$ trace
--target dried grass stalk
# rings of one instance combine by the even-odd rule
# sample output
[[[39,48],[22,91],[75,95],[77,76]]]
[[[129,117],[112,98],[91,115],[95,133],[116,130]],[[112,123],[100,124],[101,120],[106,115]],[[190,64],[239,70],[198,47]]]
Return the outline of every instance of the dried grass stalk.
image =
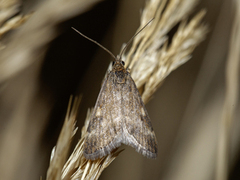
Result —
[[[144,87],[142,97],[145,103],[150,99],[153,94],[169,73],[190,59],[193,50],[205,37],[207,26],[201,25],[201,21],[206,11],[200,11],[190,22],[186,22],[186,18],[194,7],[197,1],[195,0],[181,0],[183,1],[172,0],[168,1],[164,0],[148,0],[142,14],[141,21],[141,25],[139,29],[155,16],[155,20],[134,39],[132,47],[127,55],[123,57],[127,66],[130,68],[131,74],[138,88],[141,89]],[[121,151],[115,151],[111,154],[95,161],[86,160],[83,154],[83,145],[86,134],[86,130],[90,119],[91,112],[89,109],[87,116],[82,132],[82,136],[75,148],[72,154],[69,158],[62,171],[62,175],[61,179],[98,179],[101,173],[116,157]],[[178,23],[180,23],[178,30],[172,40],[172,42],[168,47],[168,32]],[[111,68],[111,63],[108,67]]]
[[[233,123],[234,116],[236,115],[236,108],[238,104],[239,90],[239,78],[240,56],[239,52],[240,46],[240,26],[239,22],[240,18],[240,1],[231,1],[234,3],[235,11],[235,16],[233,24],[230,43],[226,69],[226,94],[222,113],[222,117],[219,132],[219,137],[217,157],[216,170],[216,174],[215,178],[218,180],[228,180],[229,162],[229,156],[230,148],[229,150],[230,144],[230,135]]]

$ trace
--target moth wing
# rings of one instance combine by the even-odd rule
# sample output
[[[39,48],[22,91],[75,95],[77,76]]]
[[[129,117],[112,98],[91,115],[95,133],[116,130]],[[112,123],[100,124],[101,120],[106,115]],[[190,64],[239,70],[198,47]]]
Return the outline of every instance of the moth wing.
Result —
[[[133,80],[129,74],[126,80],[126,82],[124,88],[125,96],[123,96],[123,100],[124,108],[123,110],[125,115],[125,122],[123,126],[123,132],[124,136],[123,139],[123,143],[131,146],[136,149],[136,151],[149,158],[156,158],[157,156],[157,142],[155,134],[152,126],[151,121],[144,104],[142,100],[138,90]]]
[[[91,117],[87,131],[88,133],[84,145],[84,156],[88,159],[94,160],[110,154],[112,150],[120,146],[121,144],[121,138],[122,130],[118,115],[113,112],[118,111],[119,105],[119,101],[116,100],[117,93],[120,93],[113,87],[114,78],[112,73],[109,73],[105,80],[103,84],[96,103]]]

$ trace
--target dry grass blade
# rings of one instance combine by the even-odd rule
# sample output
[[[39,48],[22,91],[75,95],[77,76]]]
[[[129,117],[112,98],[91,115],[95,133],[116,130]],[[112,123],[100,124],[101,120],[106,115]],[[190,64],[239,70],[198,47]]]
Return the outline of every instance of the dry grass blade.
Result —
[[[47,180],[60,179],[61,175],[62,169],[66,161],[66,160],[70,146],[71,140],[75,133],[77,129],[76,127],[75,129],[75,122],[77,114],[77,112],[81,99],[82,98],[75,98],[72,108],[71,109],[72,102],[72,98],[71,96],[69,103],[67,112],[63,126],[57,142],[57,144],[52,151],[51,159],[47,174]]]
[[[217,166],[216,175],[216,180],[228,180],[229,158],[229,149],[230,145],[229,143],[230,137],[230,133],[232,128],[234,116],[236,115],[236,108],[238,103],[239,91],[239,74],[240,56],[239,52],[240,46],[240,26],[239,22],[240,18],[240,1],[231,1],[236,4],[234,5],[235,9],[235,18],[233,24],[230,43],[229,52],[226,69],[226,93],[224,105],[222,113],[222,117],[219,131],[218,154],[217,161],[216,168]]]

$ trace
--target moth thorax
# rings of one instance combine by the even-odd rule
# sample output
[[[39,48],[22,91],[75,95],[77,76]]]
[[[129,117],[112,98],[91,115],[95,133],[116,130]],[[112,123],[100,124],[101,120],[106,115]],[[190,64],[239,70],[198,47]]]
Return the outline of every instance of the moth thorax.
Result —
[[[120,84],[125,83],[125,77],[126,73],[122,70],[123,71],[115,71],[116,82]]]

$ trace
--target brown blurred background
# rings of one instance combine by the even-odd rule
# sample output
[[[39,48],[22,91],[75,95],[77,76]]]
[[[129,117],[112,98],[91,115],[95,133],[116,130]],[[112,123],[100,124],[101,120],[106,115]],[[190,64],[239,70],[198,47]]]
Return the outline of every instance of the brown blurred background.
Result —
[[[45,179],[51,151],[57,140],[65,115],[70,94],[76,95],[83,94],[76,125],[81,129],[85,119],[87,109],[94,106],[98,94],[101,86],[101,82],[106,71],[111,58],[108,54],[94,44],[83,38],[70,28],[74,27],[84,34],[101,43],[115,54],[119,53],[122,44],[129,40],[138,28],[141,9],[144,7],[145,1],[141,0],[118,0],[112,1],[108,0],[77,8],[73,7],[63,11],[65,4],[57,3],[52,11],[72,12],[62,17],[50,19],[42,24],[41,18],[47,17],[39,17],[37,23],[49,29],[40,32],[39,41],[44,36],[49,37],[36,49],[31,49],[31,42],[27,51],[33,51],[32,62],[17,72],[1,80],[0,117],[0,179],[8,180],[13,179],[24,180],[37,179],[41,176]],[[102,174],[100,179],[131,180],[147,179],[182,180],[209,180],[214,179],[215,175],[218,133],[225,93],[225,71],[229,48],[229,44],[234,13],[233,1],[223,0],[202,0],[193,11],[192,15],[196,14],[199,10],[205,8],[207,12],[204,22],[209,25],[209,32],[205,41],[200,44],[194,52],[191,60],[170,74],[151,100],[146,106],[152,121],[158,141],[159,154],[156,160],[147,159],[139,154],[132,148],[125,146],[120,147],[125,149]],[[229,180],[240,180],[240,140],[239,105],[235,108],[238,110],[232,125],[230,145]],[[25,13],[33,12],[33,16],[37,16],[40,10],[45,10],[40,1],[28,1],[20,2],[19,10]],[[2,41],[8,47],[8,41],[22,34],[27,24],[5,35]],[[13,54],[25,57],[24,53],[17,54],[18,39],[15,38],[16,42],[9,45],[13,50],[10,55],[0,56],[1,58],[8,57]],[[73,142],[73,146],[80,138],[80,129]],[[38,31],[37,25],[33,31]]]

